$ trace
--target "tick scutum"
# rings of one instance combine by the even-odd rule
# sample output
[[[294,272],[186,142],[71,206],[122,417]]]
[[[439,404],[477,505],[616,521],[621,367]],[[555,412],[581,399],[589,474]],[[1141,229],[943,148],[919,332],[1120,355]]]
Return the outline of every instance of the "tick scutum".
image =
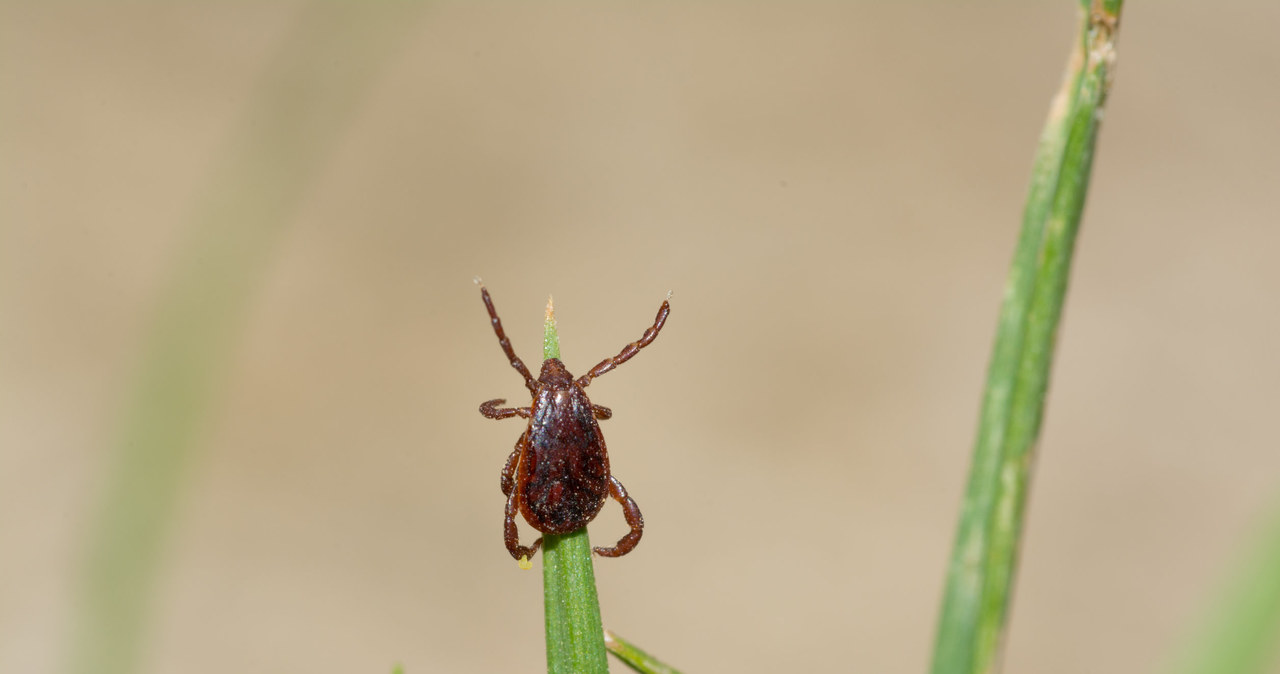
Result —
[[[599,513],[608,495],[609,464],[603,436],[595,419],[589,399],[558,359],[550,359],[544,362],[539,379],[539,392],[533,404],[529,438],[521,464],[520,478],[522,513],[534,528],[546,533],[565,534],[583,527]]]

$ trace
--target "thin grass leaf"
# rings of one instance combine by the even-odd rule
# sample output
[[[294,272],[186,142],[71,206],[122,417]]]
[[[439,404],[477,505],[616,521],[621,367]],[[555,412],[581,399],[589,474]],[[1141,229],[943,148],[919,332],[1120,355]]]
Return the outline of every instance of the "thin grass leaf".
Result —
[[[604,635],[606,646],[610,652],[624,662],[630,668],[642,674],[680,674],[679,671],[659,661],[647,653],[608,630],[605,630]]]
[[[933,674],[971,674],[997,672],[1013,586],[1031,468],[1043,414],[1055,343],[1077,234],[1089,181],[1098,127],[1111,78],[1115,55],[1114,42],[1122,0],[1083,0],[1081,27],[1062,87],[1054,101],[1038,149],[1020,238],[1008,279],[982,409],[969,480],[949,570],[932,666]]]

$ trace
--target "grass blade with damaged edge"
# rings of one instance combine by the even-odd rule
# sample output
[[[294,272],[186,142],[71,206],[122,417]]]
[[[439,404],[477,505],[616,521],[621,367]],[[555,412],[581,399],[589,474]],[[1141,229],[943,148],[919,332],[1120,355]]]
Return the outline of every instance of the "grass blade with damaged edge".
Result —
[[[161,296],[148,341],[112,443],[109,466],[76,588],[73,630],[66,669],[73,674],[121,674],[139,670],[149,605],[184,474],[195,450],[248,305],[284,229],[350,121],[365,88],[408,34],[418,4],[394,3],[375,8],[319,3],[302,8],[292,29],[269,62],[221,161],[213,168],[203,196],[185,225],[190,236],[175,267],[174,278]]]
[[[643,674],[680,674],[679,671],[657,660],[647,653],[608,630],[605,630],[604,635],[606,647],[612,653],[632,669]]]
[[[1014,579],[1031,466],[1041,423],[1053,353],[1078,228],[1089,181],[1098,128],[1115,61],[1114,39],[1123,0],[1083,0],[1081,26],[1061,90],[1055,99],[1038,148],[1020,239],[1005,291],[969,479],[948,576],[933,660],[933,674],[964,674],[997,672]]]
[[[600,674],[609,672],[593,568],[592,552],[586,526],[574,532],[563,535],[543,534],[543,561],[546,649],[548,672],[552,674]],[[544,359],[559,358],[560,354],[553,304],[549,297],[544,330]]]
[[[1190,652],[1175,670],[1181,674],[1262,674],[1275,671],[1280,662],[1280,545],[1280,507],[1270,513],[1264,530],[1257,532],[1242,563],[1231,578],[1216,609],[1211,614],[1202,634],[1192,641]]]

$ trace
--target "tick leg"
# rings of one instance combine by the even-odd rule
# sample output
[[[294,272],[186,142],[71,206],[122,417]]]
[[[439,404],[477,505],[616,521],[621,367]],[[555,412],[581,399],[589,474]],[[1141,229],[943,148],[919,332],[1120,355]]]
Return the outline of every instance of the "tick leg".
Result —
[[[614,477],[610,475],[609,492],[612,497],[619,502],[623,509],[625,518],[631,530],[618,541],[615,547],[608,548],[598,547],[593,548],[596,554],[606,557],[619,557],[628,553],[636,547],[642,535],[644,525],[641,512],[634,500],[630,497],[621,483]]]
[[[479,410],[482,415],[491,419],[503,419],[515,416],[526,418],[531,418],[531,409],[527,407],[517,408],[503,408],[498,406],[506,402],[505,399],[494,399],[481,404]]]
[[[598,420],[606,420],[611,418],[612,412],[609,408],[602,406],[594,404],[591,405],[594,416]]]
[[[514,487],[515,473],[517,466],[517,462],[521,451],[527,439],[527,430],[518,440],[513,451],[508,458],[502,471],[500,483],[502,493],[506,496],[510,496]]]
[[[515,516],[518,509],[516,503],[518,492],[513,489],[509,495],[505,511],[504,528],[504,536],[505,544],[512,557],[518,561],[523,557],[531,559],[539,548],[542,542],[541,536],[530,546],[526,547],[519,544],[518,535],[518,530],[516,525]]]
[[[617,356],[602,361],[588,372],[576,380],[577,385],[584,387],[588,386],[593,379],[604,374],[635,356],[641,349],[652,343],[664,325],[669,313],[669,301],[664,300],[657,314],[653,325],[644,332],[641,339],[626,346]]]
[[[505,333],[490,296],[487,290],[477,277],[476,282],[481,286],[482,298],[491,319],[491,323],[503,351],[507,357],[512,367],[516,369],[524,379],[526,387],[532,392],[536,392],[536,381],[520,358],[516,355],[510,342]]]

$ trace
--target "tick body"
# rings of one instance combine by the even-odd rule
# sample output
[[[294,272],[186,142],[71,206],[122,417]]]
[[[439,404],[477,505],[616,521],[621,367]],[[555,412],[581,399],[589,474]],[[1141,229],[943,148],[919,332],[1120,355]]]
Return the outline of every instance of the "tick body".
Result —
[[[594,547],[596,554],[615,558],[634,550],[643,532],[643,515],[620,482],[611,473],[606,445],[597,421],[611,418],[611,410],[590,402],[585,390],[591,381],[630,359],[656,338],[669,313],[669,302],[664,300],[653,323],[639,340],[626,346],[618,355],[600,362],[584,376],[575,379],[559,359],[545,359],[537,380],[515,353],[504,331],[488,292],[481,284],[481,293],[497,338],[512,367],[521,374],[532,397],[530,407],[504,408],[505,399],[490,400],[480,405],[480,413],[491,420],[518,417],[529,420],[527,428],[520,437],[501,474],[501,490],[507,498],[504,521],[504,542],[513,559],[531,558],[543,542],[541,536],[530,546],[520,546],[515,518],[517,511],[535,530],[547,534],[566,534],[586,526],[601,510],[608,496],[620,502],[630,530],[614,547]]]

